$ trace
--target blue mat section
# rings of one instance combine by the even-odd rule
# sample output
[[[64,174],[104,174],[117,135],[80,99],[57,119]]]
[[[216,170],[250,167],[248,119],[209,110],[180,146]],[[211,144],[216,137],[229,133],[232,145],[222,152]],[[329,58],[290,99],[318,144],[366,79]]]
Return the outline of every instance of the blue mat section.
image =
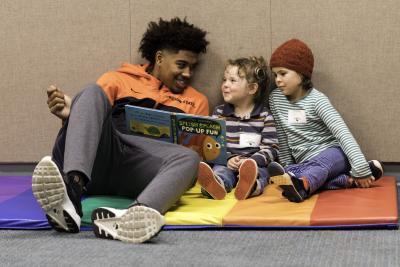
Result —
[[[0,228],[5,229],[46,229],[50,228],[44,213],[34,197],[31,188],[31,176],[0,176]]]

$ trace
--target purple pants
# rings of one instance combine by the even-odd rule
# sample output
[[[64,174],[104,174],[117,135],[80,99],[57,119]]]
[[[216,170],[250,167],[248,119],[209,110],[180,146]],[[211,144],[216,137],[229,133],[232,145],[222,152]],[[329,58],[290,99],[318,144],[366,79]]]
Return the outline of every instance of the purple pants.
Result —
[[[320,189],[335,189],[346,188],[351,167],[346,156],[340,147],[331,147],[323,151],[309,160],[301,163],[290,165],[285,168],[285,172],[292,172],[297,178],[306,177],[309,183],[309,195]]]

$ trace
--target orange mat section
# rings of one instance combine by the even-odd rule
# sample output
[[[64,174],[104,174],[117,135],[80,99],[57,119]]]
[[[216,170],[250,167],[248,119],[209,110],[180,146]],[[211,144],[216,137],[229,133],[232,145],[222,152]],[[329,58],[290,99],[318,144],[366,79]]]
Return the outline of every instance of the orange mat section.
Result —
[[[268,185],[265,189],[263,195],[254,198],[250,198],[244,201],[238,201],[228,214],[223,219],[223,225],[260,226],[310,226],[310,215],[313,210],[319,195],[315,195],[300,204],[290,202],[281,195],[281,191],[277,185]]]

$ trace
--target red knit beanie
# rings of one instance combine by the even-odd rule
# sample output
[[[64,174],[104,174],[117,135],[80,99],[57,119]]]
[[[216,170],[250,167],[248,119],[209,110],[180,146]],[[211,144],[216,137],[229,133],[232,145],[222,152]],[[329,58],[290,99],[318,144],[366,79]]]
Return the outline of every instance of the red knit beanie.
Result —
[[[297,39],[292,39],[287,41],[278,47],[273,53],[270,60],[270,67],[283,67],[298,72],[306,77],[311,78],[314,64],[314,58],[312,52],[307,45],[303,42]]]

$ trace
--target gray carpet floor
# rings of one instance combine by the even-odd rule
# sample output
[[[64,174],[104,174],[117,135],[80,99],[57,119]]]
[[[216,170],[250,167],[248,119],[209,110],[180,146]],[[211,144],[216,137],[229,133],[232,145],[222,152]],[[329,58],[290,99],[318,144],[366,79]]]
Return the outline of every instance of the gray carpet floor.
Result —
[[[163,231],[149,243],[134,245],[111,240],[97,239],[92,232],[88,231],[75,234],[61,234],[51,230],[36,231],[10,230],[0,230],[0,266],[396,266],[400,266],[400,230],[360,230],[276,231],[268,230],[222,231],[218,230],[176,231]],[[397,168],[395,172],[385,172],[390,175],[400,176]],[[18,176],[24,173],[13,173]],[[8,170],[7,175],[13,175]]]
[[[400,234],[398,230],[368,230],[346,231],[163,231],[149,243],[134,245],[112,240],[103,240],[96,238],[92,232],[82,232],[78,234],[60,234],[53,231],[16,231],[2,230],[0,234],[0,266],[146,266],[396,266],[400,266]]]

